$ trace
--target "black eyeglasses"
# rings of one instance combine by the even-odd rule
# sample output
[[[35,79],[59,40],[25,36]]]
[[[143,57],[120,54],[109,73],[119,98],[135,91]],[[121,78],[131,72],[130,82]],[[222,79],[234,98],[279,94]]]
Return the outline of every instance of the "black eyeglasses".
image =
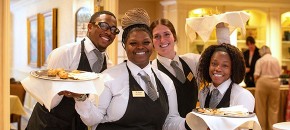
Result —
[[[106,30],[110,29],[111,33],[115,35],[119,34],[120,30],[115,26],[109,26],[109,24],[105,22],[99,22],[97,23],[95,22],[92,24],[96,25],[100,26],[98,27],[105,31],[108,31]]]

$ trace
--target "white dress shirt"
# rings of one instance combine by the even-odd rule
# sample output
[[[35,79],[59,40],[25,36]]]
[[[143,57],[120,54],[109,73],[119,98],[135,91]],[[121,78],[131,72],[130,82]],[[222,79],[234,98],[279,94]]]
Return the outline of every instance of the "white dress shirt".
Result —
[[[200,55],[198,54],[190,53],[186,53],[188,54],[180,55],[175,55],[174,59],[173,60],[178,62],[179,69],[180,67],[184,73],[184,71],[182,65],[178,57],[182,58],[186,63],[189,67],[193,73],[196,78],[197,74],[197,68],[200,57]],[[153,67],[158,69],[157,64],[157,59],[158,59],[161,64],[172,74],[175,76],[176,76],[175,72],[171,65],[170,65],[172,60],[165,57],[163,57],[159,55],[157,55],[157,57],[158,58],[153,60],[152,65]]]
[[[81,53],[81,43],[79,42],[75,42],[77,43],[70,43],[62,46],[53,50],[49,55],[47,61],[47,67],[48,69],[53,68],[63,68],[66,70],[76,70],[78,67],[80,61]],[[84,50],[88,59],[89,63],[92,69],[93,64],[98,60],[98,58],[93,51],[93,50],[97,48],[94,45],[88,37],[85,37],[84,45],[85,49]],[[52,102],[51,107],[53,108],[59,104],[63,97],[63,96],[56,95],[53,99]]]
[[[80,61],[81,51],[81,46],[80,42],[75,42],[77,43],[70,43],[57,48],[50,53],[47,60],[47,68],[63,68],[66,70],[73,70],[77,69]],[[93,51],[93,50],[97,48],[94,45],[88,37],[86,37],[84,43],[85,48],[84,50],[85,52],[91,67],[91,69],[93,65],[98,59],[98,58]]]
[[[95,129],[99,123],[112,122],[119,120],[124,114],[127,108],[129,97],[129,75],[126,66],[127,63],[132,75],[140,85],[143,90],[147,93],[146,87],[144,81],[137,74],[141,71],[145,71],[150,77],[152,82],[156,89],[156,84],[154,76],[151,70],[151,65],[149,64],[144,68],[142,69],[137,66],[131,62],[127,61],[111,68],[104,71],[103,73],[105,86],[104,90],[99,97],[99,103],[100,104],[96,105],[92,94],[91,97],[83,102],[76,101],[76,109],[81,118],[86,125],[91,126]],[[169,113],[163,126],[163,129],[168,130],[181,130],[185,129],[185,119],[180,117],[177,108],[177,99],[174,85],[171,79],[166,75],[157,69],[153,69],[153,70],[164,87],[168,97],[169,109]]]
[[[274,57],[270,54],[266,54],[259,59],[257,61],[255,66],[255,70],[254,75],[264,77],[275,78],[279,78],[279,77],[281,73],[281,68],[279,64],[279,61]]]
[[[242,105],[246,108],[247,108],[249,112],[253,112],[254,110],[255,104],[255,100],[252,94],[247,90],[243,88],[237,84],[233,83],[230,98],[230,106]],[[214,88],[213,84],[211,84],[207,87],[204,87],[199,93],[200,108],[204,108],[206,98],[209,92],[211,92]],[[217,87],[220,93],[218,97],[219,99],[220,100],[221,100],[232,81],[230,80],[232,79],[229,79],[227,80]]]

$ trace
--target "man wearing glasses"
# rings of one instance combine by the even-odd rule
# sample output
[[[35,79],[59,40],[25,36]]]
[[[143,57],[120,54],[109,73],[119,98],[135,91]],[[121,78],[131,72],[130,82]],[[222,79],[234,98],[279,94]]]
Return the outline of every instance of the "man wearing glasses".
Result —
[[[73,43],[65,45],[54,50],[49,56],[47,60],[47,68],[50,69],[63,68],[66,70],[80,70],[94,72],[99,73],[107,68],[107,57],[105,53],[106,48],[113,42],[116,36],[120,32],[117,26],[117,22],[116,18],[114,14],[108,11],[101,11],[93,14],[88,25],[88,29],[87,36],[79,43]],[[87,95],[81,95],[77,98],[70,98],[74,95],[71,92],[63,91],[54,97],[52,103],[52,107],[50,111],[44,106],[39,103],[36,104],[33,111],[28,123],[26,130],[86,130],[87,127],[81,120],[75,109],[75,100],[80,101],[87,99]]]

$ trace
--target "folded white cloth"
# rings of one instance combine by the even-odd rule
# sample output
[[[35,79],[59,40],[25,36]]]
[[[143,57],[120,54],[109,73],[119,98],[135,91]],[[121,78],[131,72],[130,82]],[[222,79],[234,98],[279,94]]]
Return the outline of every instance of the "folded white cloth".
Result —
[[[85,94],[93,94],[97,97],[102,92],[104,88],[104,85],[101,74],[100,77],[92,80],[76,81],[64,81],[48,80],[37,78],[33,76],[29,76],[22,80],[21,82],[25,90],[42,105],[44,104],[47,109],[50,110],[53,97],[54,97],[60,92],[65,90],[76,93]]]
[[[208,41],[210,36],[212,32],[215,28],[217,24],[221,23],[225,23],[229,26],[225,26],[229,29],[229,33],[227,30],[221,30],[220,34],[218,31],[217,33],[217,39],[222,39],[220,38],[224,36],[218,36],[219,35],[224,35],[225,37],[229,37],[229,36],[236,28],[240,27],[243,35],[246,33],[245,26],[246,23],[250,17],[250,15],[245,12],[241,11],[237,11],[235,12],[227,12],[222,14],[209,16],[200,17],[192,18],[187,18],[185,27],[186,33],[189,37],[191,41],[195,40],[196,38],[196,33],[200,36],[203,41],[206,42]],[[223,42],[228,42],[226,41],[220,41]]]
[[[210,128],[212,130],[233,130],[239,128],[244,128],[248,129],[261,130],[261,128],[258,120],[256,116],[257,115],[255,115],[251,117],[243,117],[245,118],[237,117],[230,117],[218,116],[214,116],[201,114],[194,112],[192,112],[186,115],[186,121],[189,126],[192,130],[205,130],[208,128]],[[233,112],[242,111],[247,112],[247,110],[241,106],[234,106],[232,107],[219,109],[222,111],[229,111]]]

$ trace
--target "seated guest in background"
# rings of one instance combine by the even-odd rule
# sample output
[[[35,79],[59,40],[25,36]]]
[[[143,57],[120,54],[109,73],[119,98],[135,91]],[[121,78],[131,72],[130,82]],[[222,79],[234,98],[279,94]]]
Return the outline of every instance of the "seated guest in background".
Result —
[[[248,46],[248,50],[247,50],[244,52],[243,53],[246,65],[246,73],[244,81],[247,87],[255,87],[254,77],[255,67],[256,61],[260,58],[259,49],[255,44],[256,43],[254,38],[251,36],[250,36],[246,38],[246,45]]]
[[[128,59],[129,60],[104,71],[103,74],[105,87],[99,98],[99,102],[97,106],[91,97],[83,101],[76,101],[76,109],[84,123],[90,126],[94,125],[93,130],[159,130],[163,129],[168,130],[180,130],[185,129],[185,119],[180,117],[177,108],[177,100],[175,88],[173,82],[168,76],[157,69],[151,67],[149,60],[153,50],[152,35],[151,29],[149,27],[149,17],[146,11],[140,8],[127,11],[121,20],[122,27],[124,30],[122,37],[123,46],[126,52]]]
[[[179,114],[184,117],[196,107],[198,96],[198,87],[196,79],[196,70],[200,56],[199,54],[187,53],[188,54],[178,56],[174,49],[174,47],[177,41],[176,31],[172,23],[167,19],[159,19],[152,22],[150,27],[153,33],[153,42],[155,51],[158,53],[157,58],[152,63],[152,65],[160,70],[166,74],[171,78],[174,83],[177,95],[178,107]]]
[[[62,68],[66,70],[74,70],[93,71],[98,73],[102,71],[107,68],[107,61],[104,55],[106,48],[112,43],[119,31],[116,27],[117,26],[117,22],[116,18],[112,12],[106,11],[100,11],[93,14],[88,25],[87,37],[84,38],[81,43],[68,44],[60,47],[54,50],[50,54],[48,59],[47,68]],[[44,107],[39,103],[36,104],[34,108],[26,129],[29,130],[86,130],[87,127],[81,120],[75,109],[75,102],[70,93],[63,91],[54,97],[52,104],[53,107],[49,112],[45,105]],[[83,97],[86,95],[80,95]],[[101,55],[97,55],[97,53]]]
[[[279,79],[278,79],[281,73],[281,67],[280,67],[278,59],[272,56],[270,48],[266,46],[262,46],[259,52],[261,56],[261,58],[257,60],[256,64],[255,69],[254,77],[256,82],[255,96],[256,104],[256,113],[259,120],[261,126],[263,130],[270,130],[272,129],[272,125],[278,122],[279,101],[280,91],[280,84]]]
[[[247,90],[238,85],[243,80],[245,73],[245,64],[244,59],[242,54],[237,47],[229,44],[221,44],[219,45],[212,45],[205,49],[201,56],[199,63],[198,70],[198,76],[201,82],[206,85],[199,93],[199,99],[201,108],[217,108],[234,106],[238,105],[242,105],[247,108],[250,113],[254,111],[255,100],[252,94]]]

